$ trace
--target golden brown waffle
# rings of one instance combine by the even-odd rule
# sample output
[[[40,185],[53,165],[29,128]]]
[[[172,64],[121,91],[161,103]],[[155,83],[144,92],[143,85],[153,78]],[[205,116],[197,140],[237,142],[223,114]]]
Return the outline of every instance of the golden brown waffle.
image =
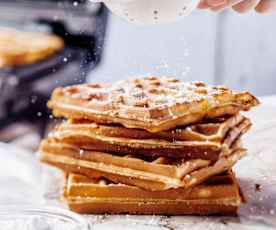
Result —
[[[124,127],[100,125],[84,121],[80,122],[72,121],[61,124],[55,131],[51,133],[51,136],[63,142],[71,143],[78,146],[83,149],[101,151],[119,154],[128,154],[150,156],[162,156],[171,158],[194,159],[205,159],[214,161],[218,159],[221,152],[227,153],[227,149],[243,134],[250,128],[251,124],[250,120],[238,114],[226,119],[216,119],[211,122],[192,125],[182,128],[178,128],[174,130],[155,133],[151,133],[144,130],[130,129]]]
[[[237,182],[232,172],[225,173],[227,174],[216,176],[211,178],[203,184],[187,190],[181,188],[162,191],[149,191],[141,189],[137,187],[121,184],[114,184],[104,179],[92,179],[76,174],[69,174],[64,191],[64,196],[71,210],[81,213],[92,214],[110,213],[113,214],[123,213],[136,214],[164,214],[169,215],[198,214],[202,215],[211,214],[236,214],[242,200]]]
[[[43,141],[40,147],[41,157],[42,161],[59,168],[68,173],[76,173],[85,175],[91,178],[99,178],[103,177],[115,182],[133,185],[149,190],[165,190],[171,188],[176,188],[181,187],[188,188],[201,183],[207,179],[230,169],[239,159],[245,155],[246,151],[239,146],[239,141],[232,147],[231,152],[224,156],[214,163],[212,161],[199,159],[193,160],[179,160],[175,161],[168,158],[161,157],[145,159],[133,157],[128,155],[124,156],[116,156],[108,153],[92,151],[87,151],[81,150],[76,146],[57,141],[53,139],[48,139]]]
[[[219,86],[208,86],[201,82],[193,82],[189,83],[170,78],[145,77],[145,78],[122,81],[112,84],[87,84],[71,86],[63,88],[58,88],[53,92],[52,97],[48,104],[53,110],[54,116],[62,116],[67,118],[80,119],[86,119],[100,123],[118,123],[130,128],[136,128],[148,130],[150,132],[158,132],[171,129],[177,127],[199,122],[204,118],[212,118],[236,114],[240,111],[244,110],[248,110],[259,103],[254,96],[247,92],[243,92],[233,91],[225,87]]]
[[[41,33],[27,32],[17,31],[12,29],[0,28],[0,68],[7,67],[12,67],[20,65],[31,64],[44,59],[50,56],[63,48],[64,44],[61,38],[53,35],[49,35]]]

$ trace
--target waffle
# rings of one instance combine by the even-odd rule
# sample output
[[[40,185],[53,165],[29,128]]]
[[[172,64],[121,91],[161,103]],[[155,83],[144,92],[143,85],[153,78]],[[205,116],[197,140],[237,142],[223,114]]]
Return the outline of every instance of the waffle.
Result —
[[[234,91],[222,86],[208,86],[202,82],[193,82],[189,83],[170,78],[145,77],[145,78],[120,81],[113,84],[87,84],[71,86],[63,88],[57,88],[53,93],[48,105],[52,109],[55,116],[76,119],[86,119],[100,123],[108,124],[113,123],[121,124],[125,127],[143,129],[152,132],[158,132],[193,123],[197,123],[204,118],[210,118],[219,117],[236,114],[240,111],[245,111],[258,104],[258,100],[248,92],[242,92]]]
[[[61,38],[53,35],[49,35],[40,33],[16,31],[17,30],[1,28],[0,31],[0,68],[7,67],[12,67],[22,65],[31,64],[41,60],[45,59],[63,48],[64,44]]]
[[[226,119],[217,119],[210,122],[193,125],[173,130],[156,133],[151,133],[144,130],[130,129],[124,127],[100,125],[95,123],[91,123],[86,121],[76,121],[66,122],[59,126],[50,136],[60,141],[74,144],[84,149],[108,152],[118,154],[128,154],[150,156],[160,156],[173,158],[192,159],[204,159],[216,161],[218,159],[221,152],[227,153],[227,149],[231,148],[232,143],[248,130],[252,123],[246,118],[239,114]]]
[[[108,213],[115,214],[123,213],[136,214],[159,214],[172,215],[195,214],[205,215],[208,214],[236,214],[239,206],[243,202],[236,179],[232,172],[225,173],[227,174],[216,176],[211,178],[203,184],[188,190],[180,188],[161,191],[149,191],[141,189],[137,187],[121,184],[115,184],[104,179],[92,179],[76,174],[69,174],[64,189],[64,196],[71,210],[75,211],[79,213],[94,214]]]
[[[189,188],[201,183],[207,179],[230,169],[237,161],[245,155],[246,151],[241,148],[238,140],[232,147],[231,152],[224,156],[214,163],[212,161],[199,159],[185,161],[183,159],[175,161],[171,159],[162,157],[152,158],[139,158],[127,155],[125,156],[118,156],[102,152],[80,150],[77,146],[58,141],[54,139],[48,139],[43,141],[40,147],[41,154],[40,158],[44,162],[57,167],[68,173],[76,173],[85,175],[91,178],[99,178],[104,177],[113,182],[134,185],[149,190],[165,190],[171,188],[179,188],[177,187]]]

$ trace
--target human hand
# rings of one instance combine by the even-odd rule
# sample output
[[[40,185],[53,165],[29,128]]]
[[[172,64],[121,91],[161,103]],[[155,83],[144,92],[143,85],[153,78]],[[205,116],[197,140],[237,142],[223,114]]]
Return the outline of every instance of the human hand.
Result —
[[[209,9],[213,11],[220,11],[224,9],[232,7],[234,10],[240,13],[244,13],[250,11],[248,10],[255,9],[257,12],[262,13],[269,13],[275,11],[276,13],[276,0],[201,0],[201,1],[198,6],[198,8],[203,9]]]

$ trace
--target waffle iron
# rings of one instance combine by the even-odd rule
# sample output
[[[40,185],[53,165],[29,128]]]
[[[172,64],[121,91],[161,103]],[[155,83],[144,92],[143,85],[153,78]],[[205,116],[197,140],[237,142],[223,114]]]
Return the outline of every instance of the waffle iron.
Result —
[[[55,34],[63,38],[65,45],[64,49],[44,60],[33,64],[0,69],[0,130],[6,127],[12,122],[23,120],[33,123],[38,120],[46,122],[49,118],[49,113],[46,104],[53,89],[59,86],[61,86],[85,82],[87,73],[93,70],[100,62],[107,20],[107,10],[101,3],[91,3],[88,1],[65,1],[9,0],[11,1],[0,0],[0,26],[7,26],[21,30],[42,31]]]

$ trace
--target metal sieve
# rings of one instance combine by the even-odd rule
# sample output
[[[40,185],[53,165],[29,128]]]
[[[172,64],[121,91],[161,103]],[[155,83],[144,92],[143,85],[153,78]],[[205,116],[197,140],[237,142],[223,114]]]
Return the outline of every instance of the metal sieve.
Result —
[[[107,7],[115,14],[125,19],[130,22],[137,24],[154,24],[170,22],[175,21],[184,17],[185,16],[189,15],[192,11],[198,4],[200,0],[89,0],[95,2],[104,2]]]

